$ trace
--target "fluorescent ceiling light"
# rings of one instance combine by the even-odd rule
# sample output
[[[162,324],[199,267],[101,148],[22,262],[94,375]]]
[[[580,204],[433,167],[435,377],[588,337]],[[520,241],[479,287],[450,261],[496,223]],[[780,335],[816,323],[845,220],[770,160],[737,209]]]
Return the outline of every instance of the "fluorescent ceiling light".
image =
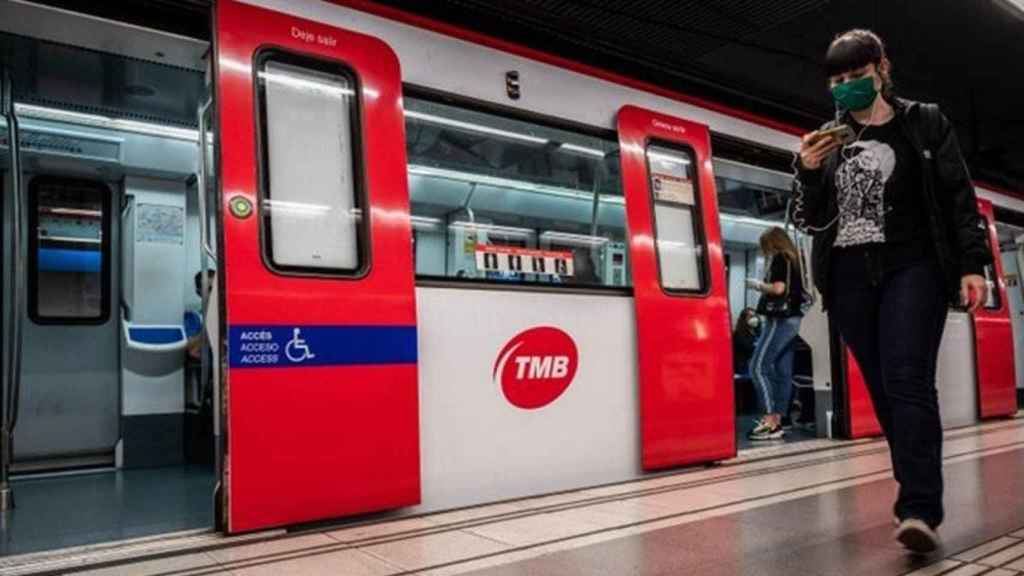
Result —
[[[565,197],[593,203],[594,193],[546,185],[529,183],[523,181],[420,165],[409,165],[408,172],[413,175],[425,177],[432,177],[465,183],[556,196]],[[603,194],[599,196],[599,203],[624,205],[624,197],[615,195]]]
[[[547,231],[542,233],[539,237],[541,241],[553,242],[570,245],[589,247],[595,247],[603,245],[609,242],[608,238],[594,236],[553,231]]]
[[[318,216],[326,214],[332,211],[332,207],[328,205],[313,204],[309,203],[289,201],[266,199],[263,203],[264,208],[275,212],[296,215],[301,215]],[[352,214],[357,217],[360,214]]]
[[[449,225],[450,229],[480,232],[510,237],[516,237],[525,238],[533,235],[534,231],[526,228],[504,226],[482,223],[462,221],[458,221]]]
[[[567,151],[593,156],[599,158],[604,158],[605,152],[601,150],[597,149],[573,144],[563,143],[560,148]]]
[[[435,230],[440,226],[441,222],[439,218],[423,216],[411,215],[410,219],[413,228],[421,230]]]
[[[673,164],[689,165],[691,163],[688,157],[681,156],[676,156],[668,154],[664,154],[656,152],[648,151],[647,155],[649,159]]]
[[[330,96],[337,97],[350,96],[354,95],[354,90],[339,84],[332,84],[324,81],[314,80],[284,74],[261,71],[258,74],[261,79],[268,82],[279,84],[304,91],[317,92]]]
[[[444,125],[481,133],[499,136],[511,139],[523,141],[535,144],[548,144],[548,139],[513,132],[490,127],[468,122],[461,121],[425,113],[414,111],[406,111],[405,114],[408,117],[432,123]]]

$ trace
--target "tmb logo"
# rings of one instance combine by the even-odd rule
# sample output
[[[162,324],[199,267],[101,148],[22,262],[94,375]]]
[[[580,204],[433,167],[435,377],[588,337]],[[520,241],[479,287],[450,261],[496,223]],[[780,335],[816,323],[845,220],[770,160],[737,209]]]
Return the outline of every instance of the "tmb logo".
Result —
[[[500,352],[494,366],[493,378],[500,383],[504,394],[510,403],[522,409],[536,409],[551,403],[567,389],[575,375],[578,363],[578,354],[574,340],[565,332],[555,327],[538,327],[521,332],[509,341]]]

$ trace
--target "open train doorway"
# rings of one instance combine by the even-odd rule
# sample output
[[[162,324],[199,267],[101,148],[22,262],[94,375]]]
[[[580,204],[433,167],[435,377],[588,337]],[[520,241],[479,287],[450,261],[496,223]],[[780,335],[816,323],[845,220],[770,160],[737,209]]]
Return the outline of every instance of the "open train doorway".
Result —
[[[996,229],[1006,288],[1007,300],[1012,331],[1015,372],[1015,387],[1018,407],[1024,410],[1024,213],[1002,209],[995,209]]]
[[[829,421],[833,412],[831,386],[832,377],[829,359],[830,341],[827,318],[817,305],[808,310],[800,324],[800,330],[781,359],[792,367],[790,400],[782,410],[782,437],[754,440],[749,436],[764,412],[764,393],[752,366],[757,343],[764,335],[765,317],[757,311],[760,293],[748,286],[748,280],[764,280],[769,263],[760,249],[760,237],[774,227],[783,228],[795,244],[802,245],[809,254],[810,240],[786,225],[785,216],[792,176],[785,171],[785,159],[780,158],[774,167],[757,166],[724,158],[731,147],[726,143],[716,148],[715,170],[726,265],[732,327],[733,362],[737,445],[740,451],[796,443],[828,437],[832,431]],[[794,274],[802,274],[810,284],[809,274],[794,269]]]
[[[4,376],[5,472],[10,497],[0,536],[0,554],[18,554],[175,532],[213,529],[217,466],[215,357],[207,336],[218,320],[215,217],[206,207],[215,207],[198,141],[210,92],[205,77],[208,42],[23,2],[0,2],[0,57],[7,96],[0,139],[2,183]]]

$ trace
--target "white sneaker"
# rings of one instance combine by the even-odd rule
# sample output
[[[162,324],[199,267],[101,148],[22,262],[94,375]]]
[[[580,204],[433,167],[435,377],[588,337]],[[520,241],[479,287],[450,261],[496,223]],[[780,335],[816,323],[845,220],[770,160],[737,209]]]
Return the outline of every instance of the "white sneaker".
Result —
[[[910,551],[916,554],[927,554],[936,550],[939,545],[939,538],[936,532],[922,520],[912,518],[901,521],[893,536]]]
[[[783,438],[785,432],[781,426],[773,426],[769,424],[764,420],[761,420],[754,429],[748,433],[748,438],[753,441],[760,441],[777,440]]]

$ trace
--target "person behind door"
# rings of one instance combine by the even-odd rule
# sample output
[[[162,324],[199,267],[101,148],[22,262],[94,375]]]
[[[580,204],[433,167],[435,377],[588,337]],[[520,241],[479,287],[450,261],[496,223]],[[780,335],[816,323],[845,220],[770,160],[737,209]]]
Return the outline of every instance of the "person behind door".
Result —
[[[748,435],[752,441],[781,440],[785,433],[782,426],[782,418],[787,414],[793,391],[792,375],[794,346],[803,314],[802,307],[804,294],[799,255],[793,242],[782,228],[772,227],[760,236],[760,245],[763,255],[768,259],[766,281],[747,279],[748,286],[762,293],[757,310],[766,319],[750,362],[750,371],[763,414]]]
[[[753,308],[744,308],[740,313],[734,328],[732,335],[734,374],[742,376],[749,375],[749,363],[753,355],[758,337],[760,333],[760,319]]]
[[[984,303],[986,283],[982,273],[991,259],[980,222],[975,193],[951,124],[936,106],[901,99],[894,95],[891,64],[881,38],[868,30],[851,30],[836,37],[826,52],[825,65],[838,114],[824,129],[846,123],[853,138],[844,143],[833,137],[821,137],[820,130],[804,136],[799,154],[791,217],[798,227],[814,234],[812,256],[814,279],[826,307],[865,377],[874,409],[889,445],[899,492],[893,509],[897,526],[893,536],[912,552],[926,553],[938,548],[937,526],[943,521],[942,432],[935,378],[937,358],[949,302],[958,300],[972,312]]]

